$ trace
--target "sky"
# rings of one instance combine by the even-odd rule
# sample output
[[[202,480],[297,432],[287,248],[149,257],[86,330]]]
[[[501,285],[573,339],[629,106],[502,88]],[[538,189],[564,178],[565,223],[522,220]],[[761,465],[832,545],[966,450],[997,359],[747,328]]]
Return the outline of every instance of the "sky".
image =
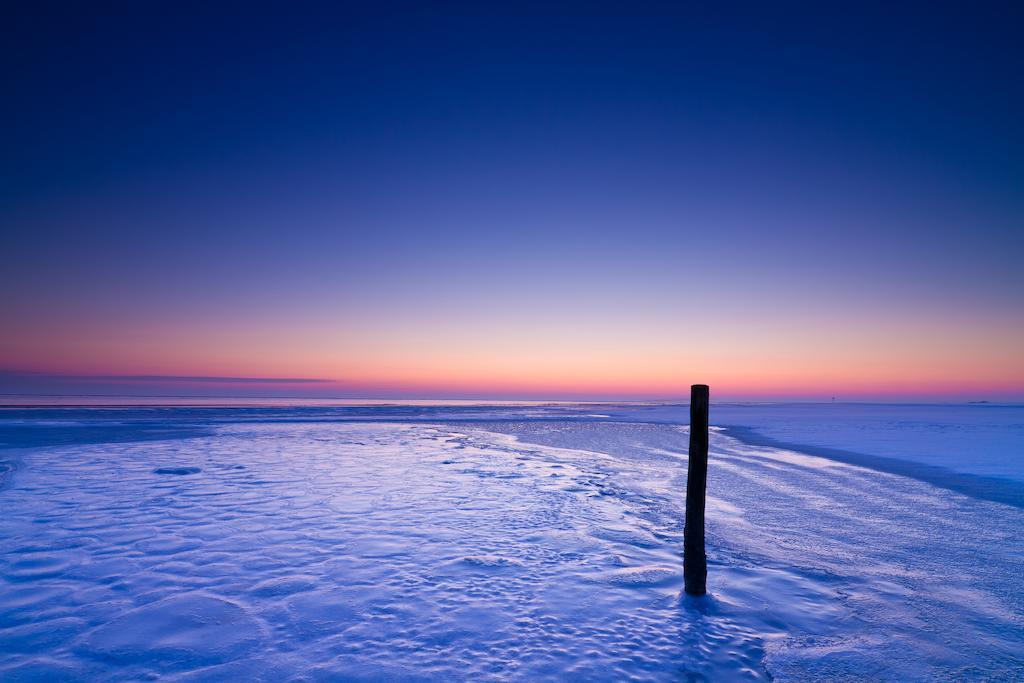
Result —
[[[841,9],[770,3],[689,6],[685,3],[381,3],[352,4],[73,3],[6,8],[0,56],[6,103],[0,112],[0,393],[440,398],[655,399],[685,396],[691,383],[710,383],[713,396],[739,398],[1024,400],[1024,44],[1019,38],[1023,6],[976,3],[901,9],[857,3]]]

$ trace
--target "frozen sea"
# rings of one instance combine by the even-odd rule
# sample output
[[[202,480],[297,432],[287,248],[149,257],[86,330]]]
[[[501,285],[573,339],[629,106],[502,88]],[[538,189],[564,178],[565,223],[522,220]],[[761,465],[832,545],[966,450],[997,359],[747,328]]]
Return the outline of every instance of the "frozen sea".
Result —
[[[333,405],[321,402],[173,405],[146,404],[0,407],[0,681],[535,681],[539,680],[1024,681],[1024,407],[1011,405],[713,404],[708,491],[709,596],[684,597],[681,564],[688,416],[685,404],[469,404]]]

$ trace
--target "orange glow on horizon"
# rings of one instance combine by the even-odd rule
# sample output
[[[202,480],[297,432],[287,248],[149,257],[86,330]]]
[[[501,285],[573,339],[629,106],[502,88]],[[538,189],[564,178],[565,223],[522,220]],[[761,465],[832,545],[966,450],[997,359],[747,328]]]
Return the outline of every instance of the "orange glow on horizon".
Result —
[[[812,333],[796,334],[797,320],[786,326],[775,319],[722,315],[705,319],[704,333],[697,338],[687,330],[687,317],[641,316],[615,323],[600,315],[559,326],[544,320],[521,326],[499,317],[480,317],[430,325],[419,319],[383,319],[352,329],[329,320],[299,320],[273,326],[264,321],[210,321],[178,327],[171,324],[53,327],[31,336],[0,338],[0,354],[6,371],[31,371],[72,376],[148,376],[305,378],[328,381],[286,389],[315,396],[394,395],[443,398],[452,396],[538,398],[572,397],[673,398],[686,396],[691,382],[710,383],[716,397],[805,397],[970,396],[1024,396],[1024,357],[1015,341],[1024,337],[1021,323],[1010,318],[987,322],[984,337],[973,332],[974,326],[938,317],[907,321],[868,320],[854,316],[801,322]],[[194,390],[227,390],[215,382],[192,382]]]

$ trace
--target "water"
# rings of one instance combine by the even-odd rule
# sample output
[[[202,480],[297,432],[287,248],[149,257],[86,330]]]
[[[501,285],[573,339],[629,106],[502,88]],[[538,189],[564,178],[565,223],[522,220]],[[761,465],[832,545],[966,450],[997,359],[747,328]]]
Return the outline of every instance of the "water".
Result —
[[[556,680],[844,680],[1011,680],[1024,678],[1024,604],[1018,593],[1024,562],[1024,510],[923,480],[781,447],[744,442],[728,429],[712,432],[708,511],[709,598],[682,596],[681,556],[687,433],[680,406],[542,405],[460,405],[287,405],[3,409],[0,413],[0,460],[10,468],[0,497],[0,680]],[[1020,455],[1012,408],[962,406],[932,413],[921,407],[712,406],[713,424],[758,428],[751,436],[942,468],[957,475],[994,477],[1013,484],[1017,470],[999,465],[991,452],[978,453],[973,466],[927,445],[957,425],[990,438],[1009,457]],[[850,438],[862,420],[893,425],[889,437]],[[815,427],[814,410],[827,419],[847,425],[846,431]]]

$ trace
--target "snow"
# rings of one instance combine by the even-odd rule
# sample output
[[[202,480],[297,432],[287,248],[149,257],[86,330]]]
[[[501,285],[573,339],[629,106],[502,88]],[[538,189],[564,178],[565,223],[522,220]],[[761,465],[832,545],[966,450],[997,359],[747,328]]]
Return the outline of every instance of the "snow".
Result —
[[[0,680],[554,680],[905,680],[1024,679],[1024,599],[1018,591],[1024,569],[1024,510],[911,478],[787,448],[744,443],[725,430],[712,431],[708,510],[709,598],[683,596],[681,561],[687,429],[664,418],[672,408],[637,409],[584,406],[459,407],[258,408],[45,409],[38,419],[62,422],[41,433],[29,411],[12,410],[0,430],[0,461],[11,469],[0,493]],[[798,413],[785,436],[808,430]],[[895,444],[893,452],[913,452],[919,445]]]
[[[712,416],[716,424],[754,429],[759,436],[771,440],[813,449],[838,449],[851,455],[864,454],[875,457],[871,464],[885,466],[877,460],[885,458],[947,469],[952,472],[1011,479],[1024,484],[1024,404],[885,404],[803,403],[729,404],[713,404]],[[642,408],[627,405],[611,414],[627,420],[678,422],[684,407],[651,405]]]

